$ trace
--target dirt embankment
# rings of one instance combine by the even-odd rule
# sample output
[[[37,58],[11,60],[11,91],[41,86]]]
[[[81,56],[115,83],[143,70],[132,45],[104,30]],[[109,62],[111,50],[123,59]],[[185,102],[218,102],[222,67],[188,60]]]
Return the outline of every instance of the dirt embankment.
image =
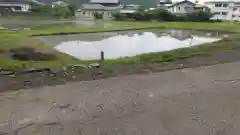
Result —
[[[54,70],[48,70],[41,72],[19,73],[8,75],[0,76],[0,92],[12,90],[17,90],[21,89],[39,87],[49,85],[53,85],[64,84],[71,81],[80,81],[93,80],[111,77],[118,76],[128,75],[133,74],[140,74],[156,72],[192,67],[197,67],[207,65],[211,65],[221,63],[231,62],[240,60],[240,48],[235,50],[215,53],[211,55],[194,56],[194,57],[187,58],[172,62],[165,63],[147,64],[122,65],[118,65],[109,67],[104,66],[89,68],[75,67],[71,67]]]

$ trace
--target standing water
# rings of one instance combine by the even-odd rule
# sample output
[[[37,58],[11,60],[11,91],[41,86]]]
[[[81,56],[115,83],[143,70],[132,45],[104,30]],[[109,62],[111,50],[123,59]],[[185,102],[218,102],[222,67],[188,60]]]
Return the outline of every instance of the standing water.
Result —
[[[62,43],[54,47],[59,51],[65,53],[82,60],[93,60],[100,59],[101,55],[101,51],[103,51],[105,55],[105,59],[114,59],[123,57],[134,56],[140,54],[155,52],[160,52],[169,51],[174,49],[194,46],[199,45],[206,43],[215,42],[222,39],[220,38],[203,37],[197,36],[190,36],[182,40],[173,37],[168,35],[163,35],[159,37],[151,32],[145,32],[141,34],[133,34],[132,36],[126,35],[118,35],[110,37],[97,41],[79,41],[81,40],[73,41],[67,41]]]

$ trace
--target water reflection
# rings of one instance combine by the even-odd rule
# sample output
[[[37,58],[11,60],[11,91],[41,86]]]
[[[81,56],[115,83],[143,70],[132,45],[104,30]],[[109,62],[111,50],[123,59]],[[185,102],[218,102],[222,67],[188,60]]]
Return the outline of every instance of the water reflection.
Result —
[[[79,59],[86,60],[94,60],[100,58],[100,51],[104,51],[106,59],[113,59],[122,57],[133,56],[140,54],[154,52],[160,52],[167,51],[179,48],[194,46],[206,43],[214,42],[219,40],[222,38],[204,37],[191,35],[183,36],[183,33],[179,34],[175,34],[185,38],[180,40],[170,35],[163,35],[161,32],[161,35],[152,33],[153,32],[135,33],[131,33],[120,34],[98,41],[70,41],[64,42],[54,48],[59,51],[68,54]]]

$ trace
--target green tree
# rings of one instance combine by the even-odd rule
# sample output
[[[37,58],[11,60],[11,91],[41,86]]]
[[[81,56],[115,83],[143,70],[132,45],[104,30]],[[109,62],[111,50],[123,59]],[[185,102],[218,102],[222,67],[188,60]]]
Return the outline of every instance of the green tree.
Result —
[[[126,17],[118,11],[117,12],[113,12],[112,15],[115,20],[122,20],[126,19]]]
[[[201,11],[196,12],[190,13],[185,16],[184,15],[185,21],[209,21],[211,17],[212,19],[213,15],[213,14],[209,12]]]
[[[66,18],[71,16],[71,12],[68,7],[69,6],[61,5],[55,5],[54,7],[54,11],[53,15],[57,17],[62,17]]]
[[[157,20],[167,21],[171,21],[175,20],[176,16],[174,15],[170,12],[164,9],[156,9],[148,12],[148,16],[152,19]]]
[[[75,16],[75,13],[77,9],[77,7],[76,3],[72,0],[67,0],[66,2],[70,11],[71,16]]]
[[[54,11],[51,4],[47,4],[45,5],[41,5],[38,7],[36,8],[39,8],[35,10],[41,15],[47,15],[51,16],[52,15]]]

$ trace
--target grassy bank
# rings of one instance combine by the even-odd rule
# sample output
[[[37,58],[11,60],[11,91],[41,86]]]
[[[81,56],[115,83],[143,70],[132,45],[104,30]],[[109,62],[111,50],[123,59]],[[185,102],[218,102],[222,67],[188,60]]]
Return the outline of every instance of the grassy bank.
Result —
[[[37,40],[28,37],[17,32],[1,31],[0,32],[0,44],[1,42],[0,51],[0,68],[15,69],[23,68],[38,67],[58,67],[69,63],[70,64],[78,62],[78,60],[74,59],[70,56],[60,53],[45,45],[41,42]],[[10,53],[11,49],[17,48],[21,48],[22,47],[26,47],[35,49],[38,52],[51,54],[56,55],[57,59],[56,60],[42,61],[23,61],[17,60],[12,58]]]
[[[134,30],[145,29],[156,28],[154,29],[161,28],[174,28],[181,29],[202,30],[211,31],[232,32],[240,32],[240,23],[226,22],[214,22],[216,23],[210,22],[145,22],[125,21],[108,21],[105,23],[109,23],[115,26],[116,27],[104,28],[86,28],[66,27],[60,27],[62,28],[56,27],[45,29],[40,29],[26,30],[22,31],[23,34],[39,36],[57,35],[68,34],[86,33],[93,32],[104,32],[113,31]]]
[[[226,32],[240,32],[240,24],[236,23],[230,23],[226,22],[218,23],[206,23],[184,22],[169,22],[167,23],[163,22],[159,23],[155,22],[122,22],[110,21],[107,23],[111,23],[117,26],[116,28],[113,27],[104,29],[90,28],[81,28],[77,29],[72,27],[56,28],[58,27],[47,29],[24,30],[18,32],[0,31],[0,68],[15,69],[29,68],[36,67],[60,67],[65,65],[80,64],[87,64],[93,62],[99,62],[97,61],[83,61],[77,60],[67,55],[58,52],[47,46],[41,42],[37,40],[30,38],[29,35],[45,35],[73,33],[81,33],[96,32],[111,31],[133,29],[161,28],[177,28],[182,29],[205,30],[214,30]],[[215,52],[222,51],[226,51],[231,50],[236,48],[240,48],[239,41],[240,43],[240,37],[238,33],[228,40],[225,40],[214,43],[188,48],[184,48],[160,53],[154,53],[139,55],[122,59],[108,60],[101,63],[105,65],[128,64],[137,64],[154,63],[169,62],[197,55],[208,55]],[[10,50],[13,48],[19,48],[22,47],[29,47],[33,48],[38,52],[48,53],[53,54],[57,56],[57,60],[43,61],[22,61],[13,59],[10,56]]]

